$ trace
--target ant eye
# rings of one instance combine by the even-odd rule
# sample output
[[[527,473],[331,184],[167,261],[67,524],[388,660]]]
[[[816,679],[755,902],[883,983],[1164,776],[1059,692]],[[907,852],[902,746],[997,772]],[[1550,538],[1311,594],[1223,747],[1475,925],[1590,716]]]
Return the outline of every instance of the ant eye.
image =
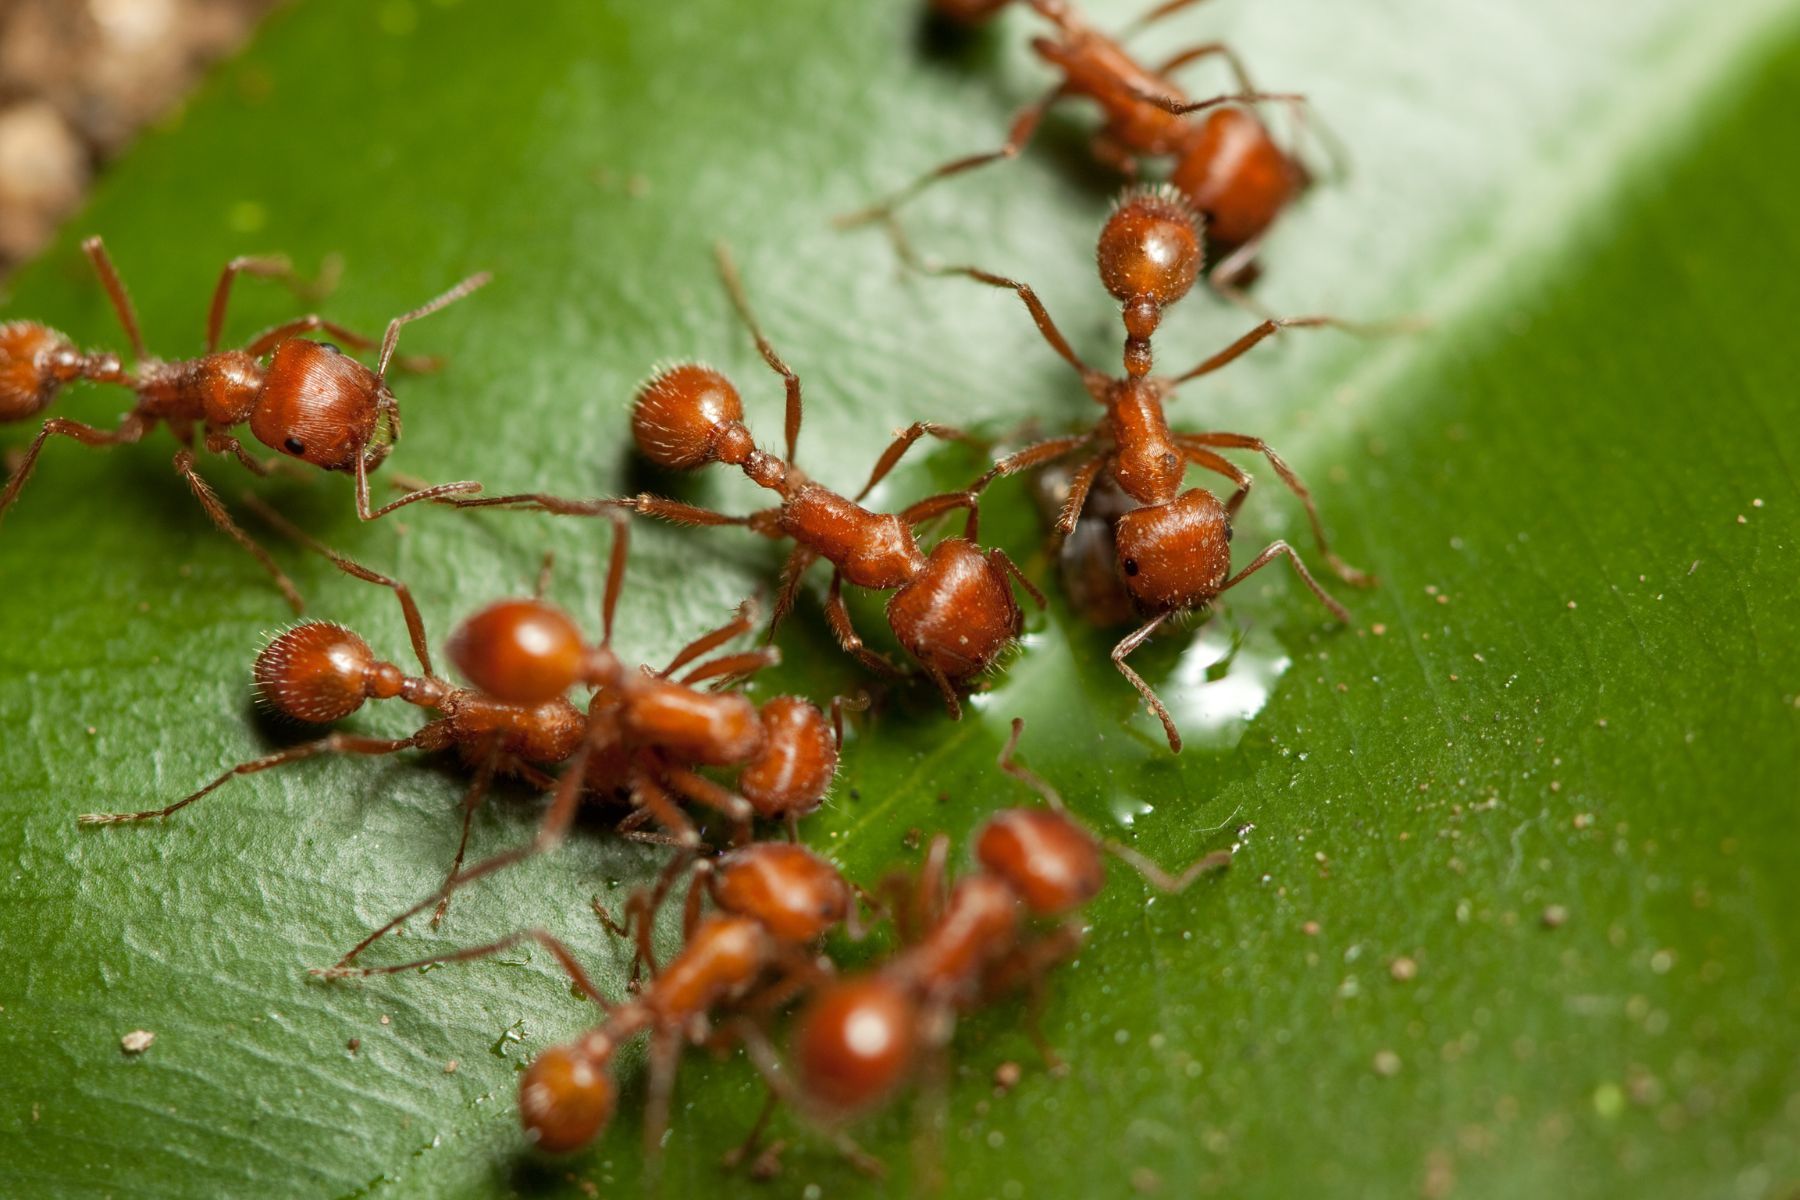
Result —
[[[1178,466],[1179,462],[1178,456],[1172,452],[1166,452],[1163,457],[1163,461],[1165,469],[1172,471]]]
[[[300,439],[293,437],[289,437],[283,442],[283,447],[290,453],[296,456],[304,456],[306,449],[305,445]]]
[[[320,342],[319,345],[328,352],[335,355],[341,354],[341,350],[339,346],[331,342]]]
[[[1228,543],[1232,541],[1234,534],[1234,528],[1227,522],[1224,531],[1224,535],[1225,539]]]
[[[1139,569],[1137,561],[1133,559],[1128,559],[1124,561],[1123,566],[1126,575],[1135,577],[1138,573]]]

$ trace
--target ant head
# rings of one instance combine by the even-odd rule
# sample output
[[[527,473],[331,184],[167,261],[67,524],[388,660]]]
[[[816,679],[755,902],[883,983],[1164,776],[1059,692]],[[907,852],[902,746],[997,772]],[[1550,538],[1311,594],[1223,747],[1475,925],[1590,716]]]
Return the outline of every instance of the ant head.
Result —
[[[1203,121],[1172,172],[1170,182],[1207,216],[1207,236],[1215,247],[1227,249],[1243,245],[1264,232],[1288,203],[1308,184],[1305,169],[1276,143],[1261,120],[1246,108],[1228,107],[1216,110]]]
[[[575,1151],[593,1140],[605,1127],[616,1107],[616,1089],[605,1068],[605,1060],[594,1057],[580,1046],[552,1046],[541,1053],[521,1076],[519,1094],[520,1118],[527,1139],[541,1149],[554,1153]]]
[[[1178,191],[1165,187],[1128,189],[1099,236],[1097,257],[1100,275],[1108,291],[1125,305],[1127,322],[1133,337],[1146,337],[1154,330],[1161,308],[1181,300],[1196,282],[1202,260],[1200,218]]]
[[[586,653],[581,633],[570,618],[559,609],[540,600],[513,600],[494,603],[464,621],[455,631],[446,648],[451,661],[475,687],[504,703],[533,706],[546,704],[562,697],[583,675]]]
[[[82,357],[74,345],[60,333],[36,322],[14,321],[0,325],[0,421],[12,421],[29,417],[47,406],[61,385],[83,374]]]
[[[917,1003],[905,987],[879,973],[841,980],[824,986],[798,1020],[790,1051],[800,1086],[814,1104],[834,1115],[847,1115],[872,1107],[893,1093],[904,1081],[914,1060],[919,1014]]]
[[[386,456],[386,441],[378,437],[378,418],[389,413],[389,432],[392,428],[393,399],[382,377],[331,344],[293,338],[278,345],[266,370],[262,391],[248,418],[252,432],[259,441],[280,452],[327,470],[353,470],[359,454],[377,446],[375,463]]]
[[[672,469],[690,469],[718,460],[739,464],[754,446],[742,422],[743,412],[741,398],[732,383],[720,372],[704,365],[687,363],[661,369],[640,387],[634,403],[632,417],[633,436],[640,453],[657,465]]]
[[[1171,612],[1206,602],[1216,596],[1229,574],[1232,530],[1226,509],[1209,491],[1195,487],[1166,504],[1146,506],[1120,516],[1115,532],[1118,566],[1126,587],[1139,607],[1152,612]]]
[[[823,712],[802,697],[780,696],[766,702],[759,711],[765,737],[760,753],[745,766],[738,779],[738,790],[763,818],[808,814],[819,805],[835,776],[839,753],[833,732]]]
[[[979,833],[976,848],[977,860],[987,869],[1004,879],[1035,914],[1046,916],[1058,915],[1083,905],[1099,893],[1105,882],[1104,863],[1092,837],[1066,814],[1046,809],[1007,809],[996,814]]]
[[[966,538],[954,537],[938,543],[917,575],[896,592],[887,606],[887,617],[898,641],[924,665],[952,682],[962,682],[986,670],[1022,629],[1022,618],[1005,568]]]
[[[750,843],[723,856],[715,864],[711,885],[712,896],[722,910],[757,920],[777,939],[795,943],[809,943],[847,918],[851,901],[850,889],[836,868],[800,845],[782,842]]]
[[[301,623],[272,638],[259,654],[252,671],[258,695],[279,712],[297,721],[319,724],[333,722],[358,710],[369,697],[386,698],[399,694],[402,678],[397,667],[377,660],[367,643],[352,631],[336,623],[314,621]]]

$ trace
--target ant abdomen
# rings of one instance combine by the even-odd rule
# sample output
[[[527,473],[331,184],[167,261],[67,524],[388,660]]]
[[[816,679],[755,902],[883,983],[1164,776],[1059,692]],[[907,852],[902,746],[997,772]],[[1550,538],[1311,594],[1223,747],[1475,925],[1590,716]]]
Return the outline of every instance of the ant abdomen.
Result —
[[[1175,189],[1165,186],[1128,190],[1101,232],[1097,247],[1098,271],[1107,290],[1122,303],[1144,297],[1159,307],[1173,304],[1186,295],[1197,279],[1203,258],[1199,215]],[[1135,331],[1133,336],[1149,336]]]
[[[0,325],[0,421],[14,421],[32,416],[48,406],[60,386],[81,375],[81,355],[75,346],[62,334],[37,322],[13,321]]]
[[[1265,232],[1284,208],[1307,186],[1306,171],[1274,141],[1264,123],[1243,108],[1223,108],[1207,116],[1173,169],[1170,181],[1207,216],[1207,235],[1217,248],[1228,249],[1243,245]]]
[[[1106,878],[1100,850],[1089,835],[1058,811],[1038,809],[1007,809],[995,814],[981,832],[976,845],[976,858],[986,868],[1005,880],[1036,915],[1055,916],[1084,905],[1100,893]]]
[[[742,400],[733,384],[718,370],[698,364],[680,364],[660,371],[641,387],[633,406],[632,425],[634,439],[641,453],[659,466],[680,470],[693,469],[715,461],[741,462],[753,445],[743,422]]]
[[[849,1116],[874,1107],[904,1084],[914,1059],[919,1005],[903,984],[878,973],[831,984],[819,992],[797,1025],[792,1044],[796,1070],[805,1095],[832,1115]]]
[[[370,696],[390,697],[399,693],[403,678],[397,667],[377,660],[367,643],[353,631],[332,622],[304,622],[272,638],[255,660],[253,676],[259,696],[279,712],[295,720],[315,724],[331,723],[358,710]]]
[[[512,600],[495,603],[468,618],[458,627],[447,645],[447,654],[461,673],[477,688],[500,701],[517,705],[542,705],[560,698],[580,679],[587,658],[581,632],[567,615],[550,604],[534,600]]]
[[[1148,612],[1170,612],[1202,603],[1217,595],[1229,576],[1231,529],[1229,515],[1217,498],[1203,488],[1193,488],[1166,504],[1138,508],[1120,515],[1115,530],[1118,565],[1125,586],[1139,606]]]
[[[986,671],[1022,629],[1022,617],[1005,569],[965,538],[951,538],[937,544],[916,576],[895,593],[886,609],[894,633],[903,646],[928,669],[957,684]]]
[[[574,1046],[553,1046],[540,1053],[520,1078],[519,1111],[526,1138],[539,1148],[552,1153],[567,1153],[585,1146],[605,1128],[616,1107],[616,1089],[603,1064]]]
[[[819,805],[834,778],[838,761],[838,747],[828,720],[816,706],[799,696],[776,696],[759,709],[765,737],[760,752],[742,769],[737,782],[738,790],[764,819],[806,815]]]

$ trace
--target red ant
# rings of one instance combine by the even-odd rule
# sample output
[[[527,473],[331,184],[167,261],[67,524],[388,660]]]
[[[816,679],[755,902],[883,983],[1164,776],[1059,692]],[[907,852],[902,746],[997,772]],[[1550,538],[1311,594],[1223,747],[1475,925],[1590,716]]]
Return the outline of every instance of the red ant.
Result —
[[[622,507],[684,525],[739,525],[772,539],[791,538],[797,543],[783,570],[784,585],[771,622],[771,633],[794,605],[804,570],[821,557],[834,566],[824,609],[841,647],[873,670],[894,672],[887,657],[866,647],[853,625],[841,593],[841,584],[894,593],[885,611],[896,638],[938,687],[953,717],[961,717],[957,689],[990,668],[1023,627],[1009,578],[1018,582],[1042,607],[1043,597],[1001,548],[982,550],[977,544],[978,507],[972,492],[948,493],[927,498],[895,514],[871,512],[860,504],[920,437],[960,438],[960,431],[922,421],[901,432],[877,462],[865,486],[851,499],[807,478],[793,463],[803,410],[800,378],[778,355],[755,321],[729,253],[720,245],[716,258],[726,290],[766,362],[786,383],[786,459],[758,449],[743,420],[742,398],[722,373],[697,363],[678,364],[661,370],[638,390],[631,419],[638,451],[659,466],[683,471],[716,462],[740,467],[752,481],[782,497],[779,506],[739,518],[648,493],[624,500],[572,501],[542,494],[490,497],[457,503],[471,507],[524,504],[561,514],[592,515]],[[928,554],[919,549],[912,528],[960,507],[969,513],[963,536],[943,538]]]
[[[997,765],[1037,791],[1049,807],[1003,809],[990,818],[974,839],[978,867],[949,887],[946,875],[950,840],[942,833],[933,839],[915,884],[897,907],[906,948],[876,969],[821,985],[799,1017],[790,1042],[795,1081],[780,1087],[801,1110],[832,1124],[867,1112],[895,1093],[921,1061],[939,1057],[953,1032],[955,1017],[1022,985],[1037,989],[1049,968],[1078,949],[1084,933],[1070,915],[1097,896],[1105,884],[1104,853],[1121,859],[1162,892],[1179,893],[1202,875],[1230,865],[1229,851],[1213,851],[1175,875],[1126,845],[1096,836],[1069,814],[1060,796],[1047,782],[1013,760],[1025,723],[1017,718]],[[1031,918],[1065,918],[1049,932],[1033,933],[1025,924]],[[763,1062],[765,1078],[786,1080],[777,1063]],[[1031,1029],[1048,1061],[1056,1059],[1035,1029]]]
[[[474,275],[424,305],[389,321],[374,372],[333,345],[297,336],[321,329],[354,349],[371,349],[377,343],[313,313],[270,329],[239,350],[219,350],[229,294],[238,273],[288,277],[292,271],[281,259],[235,258],[224,266],[208,312],[206,352],[200,358],[163,361],[148,355],[133,306],[100,238],[94,236],[83,243],[136,354],[136,371],[126,373],[114,355],[80,353],[66,337],[35,322],[12,322],[0,328],[0,419],[28,418],[48,405],[63,384],[78,379],[128,386],[136,395],[136,404],[111,431],[64,418],[47,419],[0,497],[0,517],[16,499],[50,436],[64,436],[90,447],[135,443],[162,421],[183,444],[173,464],[215,524],[258,560],[298,613],[304,606],[298,591],[265,550],[234,522],[210,485],[196,472],[193,442],[197,425],[207,451],[233,456],[256,475],[269,475],[273,466],[251,456],[230,430],[245,423],[264,445],[323,470],[354,472],[358,518],[372,521],[412,502],[480,490],[469,480],[422,488],[378,509],[370,509],[368,473],[381,465],[401,432],[399,408],[385,381],[401,328],[464,297],[490,281],[487,272]]]
[[[702,681],[743,676],[780,661],[775,647],[699,660],[756,624],[747,605],[728,623],[695,639],[659,671],[626,666],[611,648],[614,619],[627,561],[628,527],[622,514],[613,512],[615,533],[603,603],[603,640],[590,647],[568,615],[541,600],[501,602],[479,612],[459,626],[448,647],[451,659],[485,697],[526,708],[558,701],[576,683],[597,689],[583,728],[564,756],[571,760],[559,779],[548,784],[554,794],[532,842],[451,874],[439,890],[369,934],[339,960],[342,969],[383,935],[435,903],[440,912],[454,891],[479,878],[557,847],[573,822],[583,791],[625,794],[635,811],[617,827],[635,840],[673,844],[689,855],[701,846],[700,834],[676,801],[684,799],[717,811],[733,824],[738,843],[748,842],[754,817],[785,821],[791,839],[797,836],[797,820],[819,807],[835,777],[842,739],[842,699],[833,703],[831,718],[801,697],[777,696],[759,707],[739,693],[699,690]],[[735,791],[699,773],[696,767],[739,767]],[[652,820],[663,833],[641,831]]]
[[[658,1155],[668,1123],[675,1073],[683,1043],[723,1046],[729,1036],[763,1042],[755,1017],[774,1011],[828,974],[809,950],[832,928],[855,918],[853,890],[832,865],[797,844],[750,843],[697,866],[684,911],[683,949],[660,969],[648,949],[648,914],[639,924],[639,956],[650,965],[651,981],[634,997],[619,1005],[606,1000],[564,944],[541,928],[522,931],[483,946],[396,966],[327,968],[314,973],[330,977],[400,973],[432,964],[485,958],[530,938],[547,947],[578,987],[606,1013],[605,1021],[574,1041],[543,1050],[520,1079],[520,1117],[527,1139],[545,1152],[568,1153],[584,1147],[603,1131],[616,1109],[617,1091],[609,1070],[620,1047],[643,1032],[649,1034],[649,1091],[644,1132],[646,1155]],[[715,1033],[714,1014],[729,1006],[743,1013]],[[701,916],[701,892],[711,897],[718,912]],[[866,1165],[873,1163],[846,1141],[844,1147]],[[660,901],[660,894],[646,906],[651,913]],[[619,928],[601,913],[610,930]]]
[[[1207,237],[1228,256],[1217,262],[1210,278],[1230,296],[1232,282],[1246,275],[1267,230],[1283,210],[1311,183],[1302,161],[1277,143],[1264,123],[1246,105],[1261,102],[1285,102],[1303,122],[1305,97],[1292,93],[1265,93],[1255,89],[1239,57],[1224,43],[1210,42],[1186,48],[1155,67],[1141,66],[1119,42],[1094,30],[1065,0],[1026,0],[1030,7],[1055,26],[1056,36],[1034,38],[1031,48],[1062,76],[1057,84],[1014,116],[1006,142],[997,150],[961,157],[940,165],[881,202],[839,219],[840,227],[890,219],[900,206],[935,182],[996,162],[1016,158],[1035,134],[1048,109],[1065,96],[1087,96],[1103,110],[1106,121],[1091,143],[1093,157],[1129,178],[1136,178],[1142,158],[1174,158],[1171,180],[1207,219]],[[1212,55],[1225,59],[1239,90],[1194,102],[1171,80],[1173,71]],[[1006,0],[934,0],[934,9],[956,23],[980,22],[1005,6]],[[1193,5],[1201,0],[1168,0],[1141,17],[1132,33]],[[1212,109],[1204,121],[1191,118]]]
[[[960,274],[1019,295],[1048,345],[1078,372],[1089,394],[1106,412],[1089,432],[1045,440],[1002,459],[970,487],[978,493],[994,480],[1083,450],[1092,452],[1074,472],[1056,532],[1064,538],[1074,531],[1094,483],[1105,474],[1138,506],[1118,516],[1114,532],[1118,572],[1135,606],[1150,619],[1114,647],[1110,658],[1161,720],[1172,751],[1179,752],[1182,740],[1167,709],[1124,659],[1173,615],[1206,605],[1275,559],[1285,556],[1304,583],[1341,622],[1349,619],[1347,611],[1318,585],[1290,545],[1274,541],[1236,574],[1230,574],[1231,522],[1251,488],[1252,478],[1214,449],[1248,449],[1262,454],[1306,509],[1321,553],[1341,579],[1362,587],[1375,581],[1332,553],[1311,495],[1289,466],[1260,437],[1224,432],[1174,433],[1168,426],[1163,404],[1181,384],[1216,371],[1283,329],[1305,327],[1360,328],[1333,317],[1269,318],[1193,368],[1172,377],[1152,376],[1152,339],[1166,308],[1183,298],[1197,280],[1202,254],[1198,217],[1175,190],[1165,187],[1129,190],[1098,236],[1098,268],[1106,289],[1123,304],[1125,376],[1111,378],[1080,359],[1029,285],[975,268],[936,268],[939,274]],[[1189,465],[1219,473],[1233,482],[1236,492],[1223,504],[1204,488],[1181,488]]]

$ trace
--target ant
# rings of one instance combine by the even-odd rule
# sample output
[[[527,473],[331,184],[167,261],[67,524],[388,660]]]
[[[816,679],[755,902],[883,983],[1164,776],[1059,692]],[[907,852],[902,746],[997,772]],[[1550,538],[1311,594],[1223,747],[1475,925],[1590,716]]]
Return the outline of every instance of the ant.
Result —
[[[853,628],[841,585],[893,592],[885,613],[896,638],[936,684],[953,718],[962,715],[957,690],[991,667],[1022,629],[1022,616],[1010,585],[1015,579],[1042,608],[1044,597],[1003,550],[977,546],[978,508],[973,492],[944,493],[921,501],[896,514],[871,512],[860,503],[924,435],[954,440],[966,438],[958,429],[921,421],[900,432],[879,459],[862,489],[850,499],[810,479],[793,464],[803,413],[801,379],[776,353],[755,319],[728,251],[722,244],[714,252],[725,289],[767,364],[786,384],[786,458],[758,449],[743,419],[743,401],[722,372],[687,362],[663,368],[638,390],[631,425],[638,451],[658,466],[682,471],[717,462],[740,467],[753,482],[780,495],[780,505],[741,518],[647,493],[622,500],[572,501],[537,493],[457,501],[458,506],[525,505],[565,515],[593,515],[624,508],[684,525],[741,525],[772,539],[792,538],[797,544],[783,570],[784,583],[771,620],[770,635],[794,605],[804,571],[821,557],[833,564],[824,613],[841,647],[871,669],[892,674],[896,669],[886,656],[868,648]],[[968,513],[963,535],[946,537],[927,554],[916,544],[914,526],[959,508]]]
[[[563,943],[542,929],[523,930],[488,944],[416,962],[380,967],[336,967],[314,971],[328,978],[400,973],[433,964],[481,959],[531,939],[550,951],[581,991],[602,1009],[606,1019],[576,1040],[541,1051],[520,1079],[519,1108],[526,1139],[542,1150],[563,1154],[583,1148],[603,1131],[617,1107],[617,1090],[610,1073],[615,1054],[631,1039],[648,1032],[649,1082],[644,1138],[646,1155],[658,1155],[668,1125],[675,1073],[683,1043],[724,1047],[732,1036],[766,1045],[756,1018],[776,1010],[830,973],[810,951],[829,930],[848,921],[858,937],[852,887],[830,863],[792,843],[750,843],[697,866],[684,911],[682,950],[659,968],[648,947],[648,916],[639,923],[639,958],[649,964],[651,980],[632,998],[616,1005],[606,999]],[[714,1013],[734,1007],[739,1014],[715,1032]],[[866,1166],[880,1167],[845,1139],[844,1148]],[[701,893],[710,897],[718,911],[702,916]],[[663,889],[642,907],[653,914]],[[610,931],[623,931],[600,912]]]
[[[1053,786],[1014,760],[1025,722],[1015,719],[997,766],[1037,791],[1048,807],[1002,809],[975,836],[976,869],[948,885],[949,836],[937,834],[912,888],[896,879],[901,896],[895,911],[906,948],[884,963],[859,975],[831,980],[817,990],[797,1020],[792,1037],[793,1083],[773,1063],[765,1063],[764,1077],[783,1080],[784,1097],[829,1125],[866,1113],[894,1094],[923,1060],[939,1059],[953,1031],[956,1016],[1024,985],[1035,993],[1050,968],[1079,949],[1084,931],[1071,915],[1098,895],[1105,884],[1104,854],[1119,858],[1162,892],[1178,894],[1200,877],[1230,865],[1230,851],[1214,851],[1173,875],[1129,846],[1098,837],[1071,815]],[[1032,1018],[1029,1028],[1048,1062],[1057,1063]],[[1049,931],[1033,932],[1025,923],[1031,919],[1062,919]],[[759,1139],[762,1120],[746,1145]]]
[[[484,609],[460,625],[447,647],[452,661],[486,698],[528,709],[561,701],[568,689],[580,683],[597,689],[584,723],[564,755],[569,761],[558,779],[543,781],[552,798],[533,841],[460,871],[461,857],[439,890],[370,933],[337,962],[343,970],[380,937],[434,904],[441,910],[455,891],[484,876],[556,848],[572,825],[583,791],[624,794],[635,809],[617,828],[634,840],[673,845],[689,856],[703,845],[698,830],[676,801],[681,798],[718,812],[732,823],[737,844],[749,842],[754,817],[785,821],[790,839],[797,839],[797,820],[818,808],[835,778],[842,738],[843,699],[833,702],[830,718],[804,698],[778,695],[759,707],[739,693],[699,690],[699,682],[745,676],[780,661],[775,647],[699,660],[756,624],[748,604],[731,621],[695,639],[659,671],[625,665],[611,648],[614,618],[627,562],[628,526],[623,514],[612,512],[615,532],[603,602],[603,640],[589,647],[571,618],[540,599],[504,601]],[[738,767],[735,791],[699,773],[697,767]],[[663,833],[640,828],[653,820]]]
[[[1173,157],[1171,181],[1206,218],[1208,239],[1227,256],[1218,260],[1210,277],[1216,289],[1235,300],[1234,281],[1247,278],[1264,235],[1282,211],[1310,185],[1311,176],[1297,155],[1282,148],[1248,105],[1269,101],[1288,105],[1298,124],[1305,125],[1305,96],[1256,90],[1238,54],[1221,42],[1210,42],[1186,48],[1153,68],[1138,63],[1120,42],[1093,29],[1066,0],[1024,0],[1055,27],[1056,36],[1034,38],[1031,48],[1062,76],[1049,91],[1014,114],[1006,142],[996,150],[956,158],[938,166],[880,202],[837,219],[840,228],[891,219],[899,207],[936,182],[996,162],[1016,158],[1033,137],[1049,108],[1066,96],[1086,96],[1102,109],[1106,120],[1090,144],[1093,157],[1129,179],[1137,177],[1142,159]],[[1213,55],[1224,59],[1239,90],[1193,102],[1171,79],[1175,70]],[[978,23],[1003,7],[1008,0],[934,0],[934,10],[956,24]],[[1202,0],[1168,0],[1146,13],[1128,32],[1136,32]]]
[[[1150,619],[1116,645],[1110,658],[1163,724],[1171,750],[1179,753],[1182,740],[1167,709],[1125,659],[1172,616],[1209,603],[1279,557],[1286,557],[1300,578],[1338,620],[1348,622],[1348,612],[1316,582],[1290,544],[1278,539],[1234,575],[1230,571],[1232,520],[1249,492],[1253,478],[1215,450],[1238,449],[1260,452],[1305,508],[1321,553],[1341,579],[1360,587],[1375,581],[1331,552],[1313,497],[1285,461],[1260,437],[1224,432],[1174,433],[1167,422],[1163,404],[1181,384],[1217,371],[1283,329],[1326,326],[1356,331],[1366,328],[1328,316],[1269,318],[1191,369],[1171,377],[1152,376],[1152,338],[1167,308],[1187,294],[1198,277],[1202,255],[1199,217],[1178,192],[1167,186],[1129,189],[1099,234],[1097,260],[1102,283],[1123,306],[1125,375],[1111,378],[1080,359],[1030,285],[972,267],[933,268],[1017,293],[1047,344],[1079,373],[1087,392],[1106,410],[1092,430],[1045,440],[1000,460],[969,489],[978,494],[993,480],[1082,451],[1091,453],[1072,474],[1056,533],[1065,538],[1074,532],[1095,482],[1107,476],[1135,506],[1117,516],[1114,532],[1117,571],[1134,605]],[[1203,488],[1181,488],[1190,464],[1230,479],[1236,490],[1224,504]]]
[[[197,425],[207,452],[231,455],[259,477],[270,474],[274,465],[252,457],[231,430],[247,423],[258,442],[317,468],[354,473],[358,518],[372,521],[412,502],[480,490],[478,482],[466,481],[424,487],[378,509],[370,509],[368,474],[383,463],[401,433],[400,411],[386,381],[401,328],[464,297],[491,280],[486,272],[469,277],[429,302],[389,321],[374,372],[334,345],[297,336],[320,329],[356,350],[372,349],[377,343],[313,313],[274,327],[237,350],[219,350],[229,296],[236,275],[289,276],[292,269],[280,259],[239,257],[224,266],[208,309],[206,351],[200,358],[164,361],[148,354],[132,304],[99,236],[82,243],[137,356],[135,370],[127,373],[115,355],[82,353],[63,335],[31,321],[0,325],[0,417],[11,421],[33,415],[49,405],[62,384],[81,379],[124,386],[135,392],[136,404],[112,431],[64,418],[47,418],[0,497],[0,518],[17,497],[50,436],[64,436],[90,448],[135,443],[162,421],[183,445],[173,463],[213,522],[262,564],[297,613],[305,606],[296,588],[267,552],[234,522],[210,485],[197,473],[194,441]]]

